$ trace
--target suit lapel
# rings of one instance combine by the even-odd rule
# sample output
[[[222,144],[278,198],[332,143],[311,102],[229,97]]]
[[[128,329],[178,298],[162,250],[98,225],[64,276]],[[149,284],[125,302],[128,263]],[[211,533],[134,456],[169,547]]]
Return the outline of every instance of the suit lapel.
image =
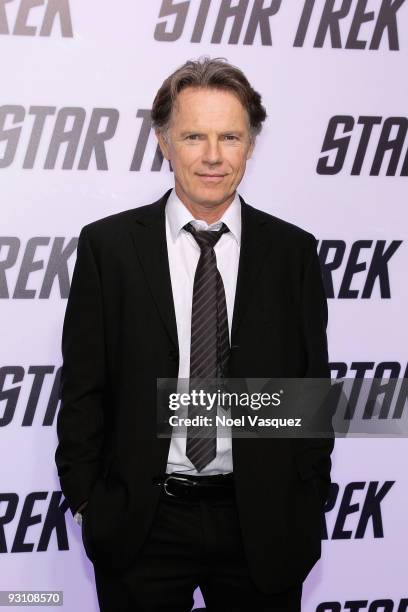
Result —
[[[170,189],[157,201],[152,204],[135,209],[135,221],[130,229],[137,254],[142,268],[145,274],[146,281],[150,288],[154,300],[164,325],[175,347],[178,348],[177,328],[172,290],[167,248],[165,217],[165,205],[171,191]]]
[[[241,220],[242,224],[241,235],[241,243],[238,272],[233,314],[231,334],[231,346],[235,344],[238,330],[249,302],[251,299],[255,290],[262,264],[264,263],[268,251],[271,247],[270,235],[267,229],[267,217],[261,212],[246,203],[242,196],[239,196],[241,203]]]
[[[174,345],[178,349],[177,329],[167,248],[165,221],[165,205],[171,191],[170,188],[160,199],[152,204],[135,209],[135,219],[130,229],[137,255],[164,325]],[[267,231],[267,217],[260,211],[247,204],[243,198],[239,195],[241,203],[241,219],[242,223],[241,238],[241,244],[231,332],[231,344],[234,345],[239,327],[248,304],[255,290],[261,267],[271,246],[270,235]]]

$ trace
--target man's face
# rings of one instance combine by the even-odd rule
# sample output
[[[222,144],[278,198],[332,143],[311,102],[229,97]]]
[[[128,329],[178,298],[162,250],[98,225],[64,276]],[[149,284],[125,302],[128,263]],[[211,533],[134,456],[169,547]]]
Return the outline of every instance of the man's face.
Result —
[[[176,191],[184,202],[212,207],[231,199],[244,174],[247,160],[252,155],[253,145],[250,140],[249,121],[247,112],[237,97],[230,92],[216,89],[187,87],[181,91],[177,98],[172,114],[168,134],[168,139],[164,139],[161,134],[157,133],[161,149],[166,159],[170,160],[175,177]]]

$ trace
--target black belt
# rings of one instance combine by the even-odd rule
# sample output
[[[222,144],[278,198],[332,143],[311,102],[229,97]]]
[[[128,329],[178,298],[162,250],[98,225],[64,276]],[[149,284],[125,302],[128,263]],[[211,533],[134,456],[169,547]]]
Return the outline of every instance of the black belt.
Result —
[[[232,473],[206,476],[195,476],[183,474],[179,474],[173,473],[160,476],[153,479],[154,484],[161,486],[166,496],[195,500],[204,499],[219,499],[232,498],[234,495],[234,482]]]

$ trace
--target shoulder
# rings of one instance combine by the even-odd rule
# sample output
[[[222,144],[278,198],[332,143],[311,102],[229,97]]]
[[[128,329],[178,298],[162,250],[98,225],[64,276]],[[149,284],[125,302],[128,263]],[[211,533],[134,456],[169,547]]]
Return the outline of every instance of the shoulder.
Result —
[[[158,201],[150,204],[144,205],[116,213],[111,214],[102,218],[98,219],[83,226],[81,231],[88,234],[95,235],[102,232],[113,232],[123,228],[129,227],[129,223],[140,221],[144,220],[158,212]]]
[[[81,228],[79,238],[84,237],[88,239],[92,245],[105,245],[119,242],[127,236],[130,228],[137,223],[147,223],[156,218],[163,212],[164,197],[160,197],[158,201],[115,213],[106,216],[86,224]]]
[[[247,209],[247,213],[261,225],[264,231],[268,233],[271,240],[277,240],[284,245],[290,248],[297,247],[302,249],[312,249],[316,247],[317,241],[313,233],[295,224],[256,208],[244,202],[243,207]]]

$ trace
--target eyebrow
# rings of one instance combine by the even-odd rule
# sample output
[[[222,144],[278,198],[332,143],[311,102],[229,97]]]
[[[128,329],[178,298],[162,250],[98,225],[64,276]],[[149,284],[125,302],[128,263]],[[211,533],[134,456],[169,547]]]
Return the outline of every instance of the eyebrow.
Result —
[[[225,135],[234,134],[239,136],[243,136],[244,132],[240,130],[228,130],[226,131],[221,132],[217,135]],[[198,130],[190,129],[192,130],[185,130],[180,133],[180,136],[185,136],[191,134],[202,134],[204,133]]]

